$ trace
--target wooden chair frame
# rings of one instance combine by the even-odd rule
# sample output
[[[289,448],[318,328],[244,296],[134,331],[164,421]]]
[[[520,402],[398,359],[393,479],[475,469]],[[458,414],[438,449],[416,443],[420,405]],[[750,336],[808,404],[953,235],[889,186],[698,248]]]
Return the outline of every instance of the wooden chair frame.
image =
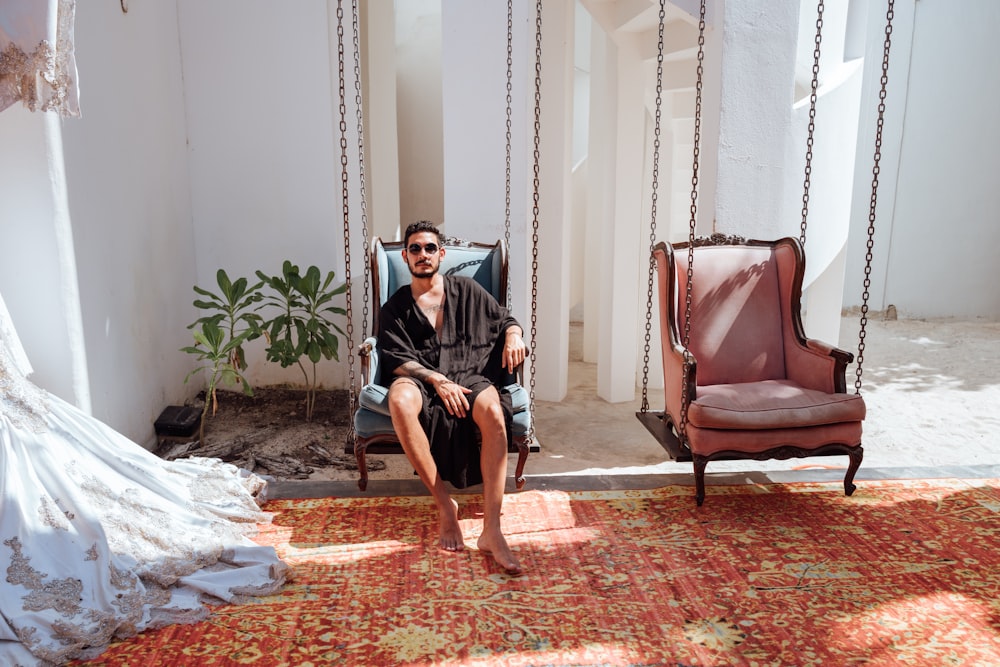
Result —
[[[704,475],[707,464],[712,461],[741,459],[764,460],[847,454],[850,460],[844,479],[845,494],[850,496],[855,489],[853,479],[862,462],[863,450],[860,443],[834,441],[806,448],[777,439],[772,446],[762,450],[742,451],[737,447],[705,454],[692,451],[685,429],[692,428],[689,424],[681,425],[681,414],[671,414],[669,403],[664,413],[640,413],[640,419],[658,439],[674,460],[693,460],[698,506],[703,503],[705,495]],[[688,353],[684,346],[683,327],[679,312],[685,308],[685,295],[681,293],[674,252],[687,251],[690,244],[686,242],[669,245],[660,242],[653,251],[660,275],[661,304],[667,304],[660,317],[664,362],[665,392],[681,392],[682,400],[680,410],[687,410],[698,397],[698,360],[690,356],[685,387],[681,386],[684,360]],[[853,359],[853,354],[816,340],[807,338],[801,321],[800,306],[805,257],[801,245],[796,239],[787,238],[774,242],[737,240],[726,238],[699,241],[695,246],[714,245],[733,245],[790,247],[795,254],[795,272],[791,282],[791,293],[786,297],[795,346],[806,356],[827,358],[832,373],[833,393],[846,393],[846,369]],[[738,438],[739,430],[733,430],[734,439]],[[693,264],[697,273],[699,265],[697,261]]]
[[[388,429],[384,428],[367,437],[356,432],[353,450],[357,460],[360,477],[358,482],[360,490],[366,490],[368,482],[366,453],[404,453],[397,437],[391,430],[391,420]],[[491,251],[499,253],[497,284],[491,286],[490,292],[502,304],[507,306],[507,289],[509,266],[506,244],[502,239],[494,244],[488,244],[446,239],[444,249],[481,249],[485,255]],[[377,332],[382,302],[380,298],[383,288],[379,263],[379,248],[388,255],[401,253],[404,247],[403,242],[383,242],[376,237],[373,241],[370,259],[373,301],[373,331]],[[522,489],[526,482],[523,472],[529,452],[536,449],[526,429],[523,433],[512,428],[510,452],[518,452],[515,474],[515,483],[518,490]],[[380,379],[374,376],[378,369],[373,369],[377,340],[374,336],[364,341],[359,348],[363,389]],[[522,370],[520,366],[510,378],[510,386],[516,385],[522,392]],[[359,412],[365,408],[359,404],[355,410],[356,422]],[[456,267],[444,267],[445,273],[455,271]]]

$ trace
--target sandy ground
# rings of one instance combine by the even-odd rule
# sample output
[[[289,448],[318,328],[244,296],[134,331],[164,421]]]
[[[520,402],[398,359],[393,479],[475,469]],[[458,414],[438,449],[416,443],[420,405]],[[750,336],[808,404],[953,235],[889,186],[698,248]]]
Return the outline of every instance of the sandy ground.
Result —
[[[871,319],[866,332],[862,392],[869,410],[864,429],[865,460],[861,469],[988,465],[1000,465],[1000,370],[1000,322],[982,319],[968,320],[945,319],[884,321]],[[587,475],[670,474],[691,472],[691,463],[673,463],[634,416],[641,405],[640,395],[633,402],[612,404],[596,397],[596,366],[581,362],[578,347],[571,351],[570,387],[566,398],[559,403],[536,401],[536,432],[542,450],[528,458],[527,475]],[[844,467],[846,456],[780,461],[715,462],[709,465],[709,472]],[[402,455],[371,456],[385,462],[385,469],[371,472],[371,479],[413,479],[413,472]],[[857,354],[859,321],[854,317],[843,318],[840,346]],[[658,410],[662,404],[662,390],[649,390],[649,409]],[[325,479],[354,479],[352,471],[332,471]],[[853,390],[855,375],[853,366],[848,373],[848,387]]]

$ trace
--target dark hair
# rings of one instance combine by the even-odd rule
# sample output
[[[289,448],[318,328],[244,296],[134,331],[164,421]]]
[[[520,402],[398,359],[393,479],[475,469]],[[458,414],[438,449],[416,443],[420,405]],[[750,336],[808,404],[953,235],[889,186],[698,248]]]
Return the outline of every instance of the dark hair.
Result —
[[[444,246],[444,237],[436,225],[428,220],[421,220],[408,225],[405,231],[403,239],[405,245],[409,244],[409,239],[411,235],[423,232],[430,232],[437,236],[439,246]]]

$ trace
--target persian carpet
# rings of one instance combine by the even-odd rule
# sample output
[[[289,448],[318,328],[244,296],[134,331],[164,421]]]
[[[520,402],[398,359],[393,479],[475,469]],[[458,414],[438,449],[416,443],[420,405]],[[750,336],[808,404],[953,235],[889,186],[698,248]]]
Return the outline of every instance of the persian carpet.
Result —
[[[921,481],[863,481],[853,497],[845,497],[840,484],[709,486],[705,506],[697,507],[690,486],[649,490],[582,492],[527,491],[505,497],[504,527],[527,573],[511,578],[474,547],[480,526],[481,495],[458,495],[468,547],[458,554],[437,550],[437,517],[429,497],[284,500],[268,503],[274,523],[262,526],[257,541],[273,545],[294,568],[294,578],[279,594],[248,605],[219,606],[208,620],[189,626],[172,626],[112,645],[93,665],[513,665],[1000,665],[1000,480],[925,480]]]

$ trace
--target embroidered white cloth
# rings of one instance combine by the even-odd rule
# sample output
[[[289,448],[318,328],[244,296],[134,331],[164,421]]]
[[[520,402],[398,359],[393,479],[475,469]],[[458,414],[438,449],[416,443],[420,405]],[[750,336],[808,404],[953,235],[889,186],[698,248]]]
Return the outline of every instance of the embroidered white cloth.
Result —
[[[74,48],[75,0],[0,0],[0,112],[20,100],[31,111],[53,111],[63,116],[80,116],[79,96]]]
[[[265,480],[215,459],[162,460],[99,421],[30,382],[11,353],[20,347],[0,296],[0,665],[50,665],[99,655],[112,640],[173,623],[198,621],[208,616],[210,603],[244,602],[280,589],[288,569],[273,549],[250,541],[256,523],[269,519],[254,500],[265,492]]]

